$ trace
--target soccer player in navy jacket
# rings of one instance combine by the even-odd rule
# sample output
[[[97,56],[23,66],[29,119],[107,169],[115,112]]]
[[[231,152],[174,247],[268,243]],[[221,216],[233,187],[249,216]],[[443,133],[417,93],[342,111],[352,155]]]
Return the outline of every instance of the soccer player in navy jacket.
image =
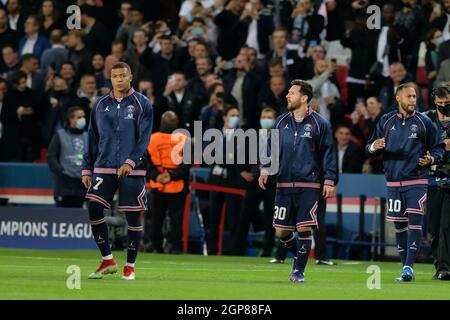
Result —
[[[130,67],[126,63],[120,62],[113,66],[111,73],[112,91],[99,99],[92,110],[89,131],[88,149],[84,156],[82,175],[83,183],[87,190],[86,198],[91,199],[88,207],[93,235],[104,259],[97,270],[88,277],[92,279],[100,279],[103,275],[117,272],[117,265],[111,253],[108,237],[108,230],[104,215],[104,209],[110,209],[115,191],[119,189],[119,204],[118,209],[125,212],[128,224],[128,235],[127,262],[123,270],[123,280],[135,280],[134,266],[143,230],[140,219],[140,213],[146,210],[145,183],[147,157],[146,152],[152,130],[153,114],[152,106],[148,98],[137,92],[131,87],[132,75]]]
[[[308,104],[313,96],[313,90],[310,84],[301,80],[294,80],[287,95],[288,111],[277,118],[273,129],[278,129],[278,134],[274,135],[272,130],[269,138],[268,147],[271,158],[271,163],[262,167],[259,182],[260,187],[264,189],[269,175],[276,175],[276,192],[273,224],[281,241],[295,256],[290,280],[295,283],[304,282],[304,273],[312,243],[312,229],[317,227],[316,213],[319,197],[329,198],[334,197],[336,192],[335,187],[338,179],[335,147],[330,123],[319,114],[311,110]],[[277,171],[272,166],[277,155],[275,149],[271,148],[272,142],[277,137],[274,145],[278,145],[278,159],[279,167]],[[293,233],[297,231],[297,236]]]
[[[367,153],[374,155],[382,152],[384,169],[387,182],[388,204],[388,211],[386,220],[394,222],[395,226],[398,250],[403,266],[403,270],[400,277],[395,280],[401,282],[414,280],[413,266],[422,236],[422,228],[428,181],[429,173],[429,166],[438,162],[442,159],[444,152],[444,146],[441,135],[430,119],[425,115],[415,111],[416,101],[416,91],[413,83],[406,83],[399,86],[396,91],[396,100],[398,104],[398,110],[390,112],[382,116],[377,124],[374,132],[366,147]]]

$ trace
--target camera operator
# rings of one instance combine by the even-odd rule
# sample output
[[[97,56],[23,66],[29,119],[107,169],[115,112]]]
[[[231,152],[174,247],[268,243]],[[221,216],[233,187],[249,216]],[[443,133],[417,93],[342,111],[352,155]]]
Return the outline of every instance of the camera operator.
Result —
[[[427,197],[428,231],[431,237],[431,246],[432,254],[435,260],[436,273],[432,278],[436,280],[450,280],[450,85],[443,84],[435,88],[432,93],[432,101],[436,106],[436,110],[428,111],[427,114],[441,130],[445,144],[445,153],[444,161],[431,167],[431,177],[429,181],[429,185]]]

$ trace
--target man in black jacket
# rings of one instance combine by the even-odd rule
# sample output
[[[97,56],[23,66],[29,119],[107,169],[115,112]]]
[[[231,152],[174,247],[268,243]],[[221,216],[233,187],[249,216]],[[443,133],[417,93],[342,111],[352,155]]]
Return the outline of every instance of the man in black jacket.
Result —
[[[88,135],[85,129],[86,125],[86,119],[84,111],[79,107],[70,107],[67,113],[67,119],[66,126],[58,130],[52,139],[49,146],[47,159],[50,169],[55,176],[54,198],[57,207],[82,207],[85,197],[85,189],[81,181],[81,167],[83,155],[87,147],[87,143]]]
[[[236,68],[227,73],[227,74],[224,78],[224,83],[226,92],[231,95],[237,100],[240,112],[241,123],[244,128],[258,128],[258,116],[259,112],[257,104],[258,100],[258,94],[261,86],[261,82],[260,78],[256,72],[252,70],[249,70],[248,56],[241,54],[236,57]]]
[[[254,178],[252,174],[245,165],[236,164],[237,155],[241,152],[246,152],[240,148],[244,146],[235,145],[232,152],[226,150],[226,145],[231,142],[234,137],[235,129],[239,128],[239,109],[235,106],[228,106],[223,113],[224,126],[222,130],[223,140],[222,146],[223,148],[223,158],[221,163],[212,163],[208,179],[208,183],[218,186],[233,188],[245,188],[247,182],[251,182]],[[209,254],[214,255],[218,252],[219,230],[223,205],[225,205],[225,231],[229,236],[223,238],[223,254],[231,254],[232,244],[236,236],[237,225],[242,196],[214,191],[210,191],[210,220],[208,240],[208,250]],[[221,142],[213,142],[219,145]],[[233,163],[227,165],[227,161]]]

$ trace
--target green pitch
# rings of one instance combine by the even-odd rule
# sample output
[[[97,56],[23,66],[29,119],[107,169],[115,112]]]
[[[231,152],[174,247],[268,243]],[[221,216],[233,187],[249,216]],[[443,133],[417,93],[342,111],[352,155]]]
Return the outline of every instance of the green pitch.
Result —
[[[207,257],[192,255],[173,255],[139,254],[136,269],[136,281],[128,282],[120,279],[121,273],[107,276],[101,280],[87,280],[88,275],[98,266],[99,260],[98,253],[94,251],[47,251],[0,249],[0,299],[197,299],[398,299],[450,299],[450,282],[432,281],[433,265],[416,264],[416,281],[411,283],[396,283],[392,280],[400,274],[400,264],[390,263],[338,261],[338,266],[316,266],[310,259],[306,273],[306,282],[302,284],[292,284],[287,280],[291,264],[270,265],[267,258],[243,257]],[[367,289],[367,280],[371,274],[366,273],[368,266],[374,264],[381,268],[381,290],[371,290]],[[68,290],[66,283],[70,274],[65,272],[70,265],[79,266],[81,273],[81,290]],[[121,269],[125,258],[125,253],[114,252],[115,257]]]

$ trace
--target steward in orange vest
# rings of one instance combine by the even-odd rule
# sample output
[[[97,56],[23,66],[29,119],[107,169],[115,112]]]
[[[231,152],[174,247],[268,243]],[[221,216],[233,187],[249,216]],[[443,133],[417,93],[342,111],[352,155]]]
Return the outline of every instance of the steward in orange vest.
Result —
[[[149,176],[149,181],[147,185],[150,189],[150,215],[149,236],[151,243],[150,251],[161,253],[165,251],[173,253],[182,253],[182,220],[188,182],[190,165],[182,163],[183,157],[183,145],[189,141],[184,134],[174,134],[173,132],[178,126],[179,121],[177,115],[171,111],[166,111],[161,117],[160,131],[151,135],[151,140],[147,149],[149,156],[150,163]],[[168,245],[163,251],[163,238],[162,227],[167,212],[170,218],[170,230],[166,236]]]

